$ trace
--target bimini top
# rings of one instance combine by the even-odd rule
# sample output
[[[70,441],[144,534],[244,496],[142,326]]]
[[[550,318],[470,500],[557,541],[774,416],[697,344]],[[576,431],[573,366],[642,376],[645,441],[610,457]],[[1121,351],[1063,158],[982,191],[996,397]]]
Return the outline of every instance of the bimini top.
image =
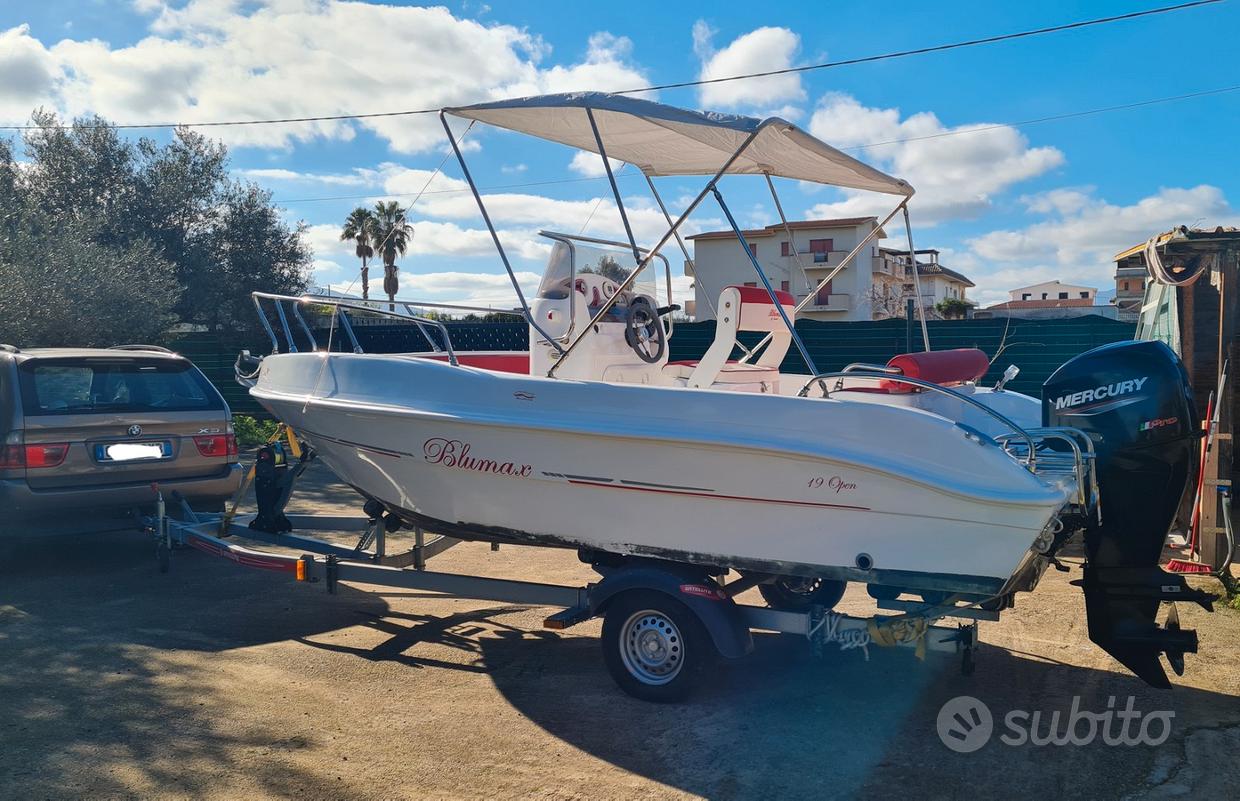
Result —
[[[728,169],[727,174],[762,174],[910,197],[915,192],[908,183],[887,175],[827,145],[791,123],[779,118],[760,119],[736,115],[693,111],[621,95],[593,92],[537,96],[445,109],[446,113],[598,153],[598,148],[586,110],[591,109],[608,157],[635,165],[649,176],[714,175],[754,132],[758,132],[746,150]]]

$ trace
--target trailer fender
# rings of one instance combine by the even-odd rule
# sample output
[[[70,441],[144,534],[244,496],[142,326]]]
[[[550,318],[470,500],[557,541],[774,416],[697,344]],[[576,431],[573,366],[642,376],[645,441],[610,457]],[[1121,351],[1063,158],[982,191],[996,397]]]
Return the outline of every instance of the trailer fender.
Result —
[[[739,658],[754,650],[750,631],[735,603],[719,587],[713,579],[696,571],[654,566],[640,566],[616,569],[607,573],[600,582],[591,586],[589,592],[590,611],[593,616],[603,614],[610,600],[624,592],[632,590],[652,590],[666,594],[683,604],[696,615],[707,631],[717,651],[725,658]]]

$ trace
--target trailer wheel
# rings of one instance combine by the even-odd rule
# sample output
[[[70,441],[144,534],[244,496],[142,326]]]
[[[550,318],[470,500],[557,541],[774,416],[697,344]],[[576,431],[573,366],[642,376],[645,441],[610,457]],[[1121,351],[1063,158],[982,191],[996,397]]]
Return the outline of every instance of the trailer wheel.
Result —
[[[758,585],[759,592],[768,605],[775,609],[787,611],[804,611],[814,605],[829,609],[833,608],[842,598],[848,585],[845,581],[791,576],[782,576],[771,582]]]
[[[689,694],[702,669],[714,656],[713,646],[701,622],[685,605],[660,592],[635,590],[624,593],[612,601],[606,612],[602,629],[604,660],[612,677],[624,692],[642,700],[658,702],[680,701]]]

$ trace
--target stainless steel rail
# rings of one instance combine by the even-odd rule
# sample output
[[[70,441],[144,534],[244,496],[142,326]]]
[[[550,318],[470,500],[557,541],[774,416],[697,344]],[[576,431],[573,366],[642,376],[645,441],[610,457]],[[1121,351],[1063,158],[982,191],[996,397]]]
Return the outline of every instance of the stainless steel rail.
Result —
[[[965,404],[972,406],[998,421],[1026,442],[1028,449],[1028,456],[1026,464],[1030,470],[1036,472],[1035,465],[1037,456],[1035,439],[1030,433],[1002,414],[971,397],[944,386],[925,380],[886,372],[878,373],[871,373],[856,370],[815,374],[808,379],[798,393],[798,397],[807,397],[811,386],[817,383],[822,389],[824,398],[829,398],[831,390],[827,388],[826,380],[847,378],[852,379],[893,381],[941,393],[954,398]]]
[[[1039,472],[1071,471],[1077,479],[1077,503],[1087,511],[1092,511],[1100,516],[1100,492],[1096,475],[1096,456],[1093,442],[1087,434],[1079,429],[1068,427],[1032,428],[1026,431],[1043,445],[1048,439],[1065,443],[1069,448],[1068,452],[1043,450],[1040,455]],[[1011,435],[999,435],[994,439],[1017,459],[1022,458],[1021,448],[1027,447],[1026,443],[1015,443]]]
[[[252,292],[251,296],[261,323],[273,345],[273,353],[282,353],[280,338],[271,325],[263,308],[263,302],[268,301],[274,306],[289,353],[298,352],[284,308],[287,303],[302,327],[314,349],[318,350],[318,344],[300,311],[300,306],[328,306],[333,308],[333,312],[350,342],[354,353],[363,352],[347,314],[348,310],[368,313],[413,324],[428,342],[433,352],[442,353],[446,351],[449,362],[456,367],[458,363],[448,330],[442,321],[416,315],[411,312],[416,304],[398,301],[404,312],[387,310],[359,302],[310,295],[294,296],[260,292]],[[427,326],[438,330],[443,339],[442,347],[428,331]]]

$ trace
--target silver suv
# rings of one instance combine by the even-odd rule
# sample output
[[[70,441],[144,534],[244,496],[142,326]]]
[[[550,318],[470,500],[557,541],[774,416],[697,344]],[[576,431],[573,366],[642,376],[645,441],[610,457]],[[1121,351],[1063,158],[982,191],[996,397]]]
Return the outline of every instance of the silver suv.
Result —
[[[242,477],[230,411],[220,393],[190,361],[165,349],[149,346],[120,346],[108,349],[22,349],[0,344],[0,525],[42,517],[59,517],[62,512],[89,509],[125,509],[149,506],[154,500],[153,482],[167,494],[175,489],[199,508],[217,507],[238,488]]]

